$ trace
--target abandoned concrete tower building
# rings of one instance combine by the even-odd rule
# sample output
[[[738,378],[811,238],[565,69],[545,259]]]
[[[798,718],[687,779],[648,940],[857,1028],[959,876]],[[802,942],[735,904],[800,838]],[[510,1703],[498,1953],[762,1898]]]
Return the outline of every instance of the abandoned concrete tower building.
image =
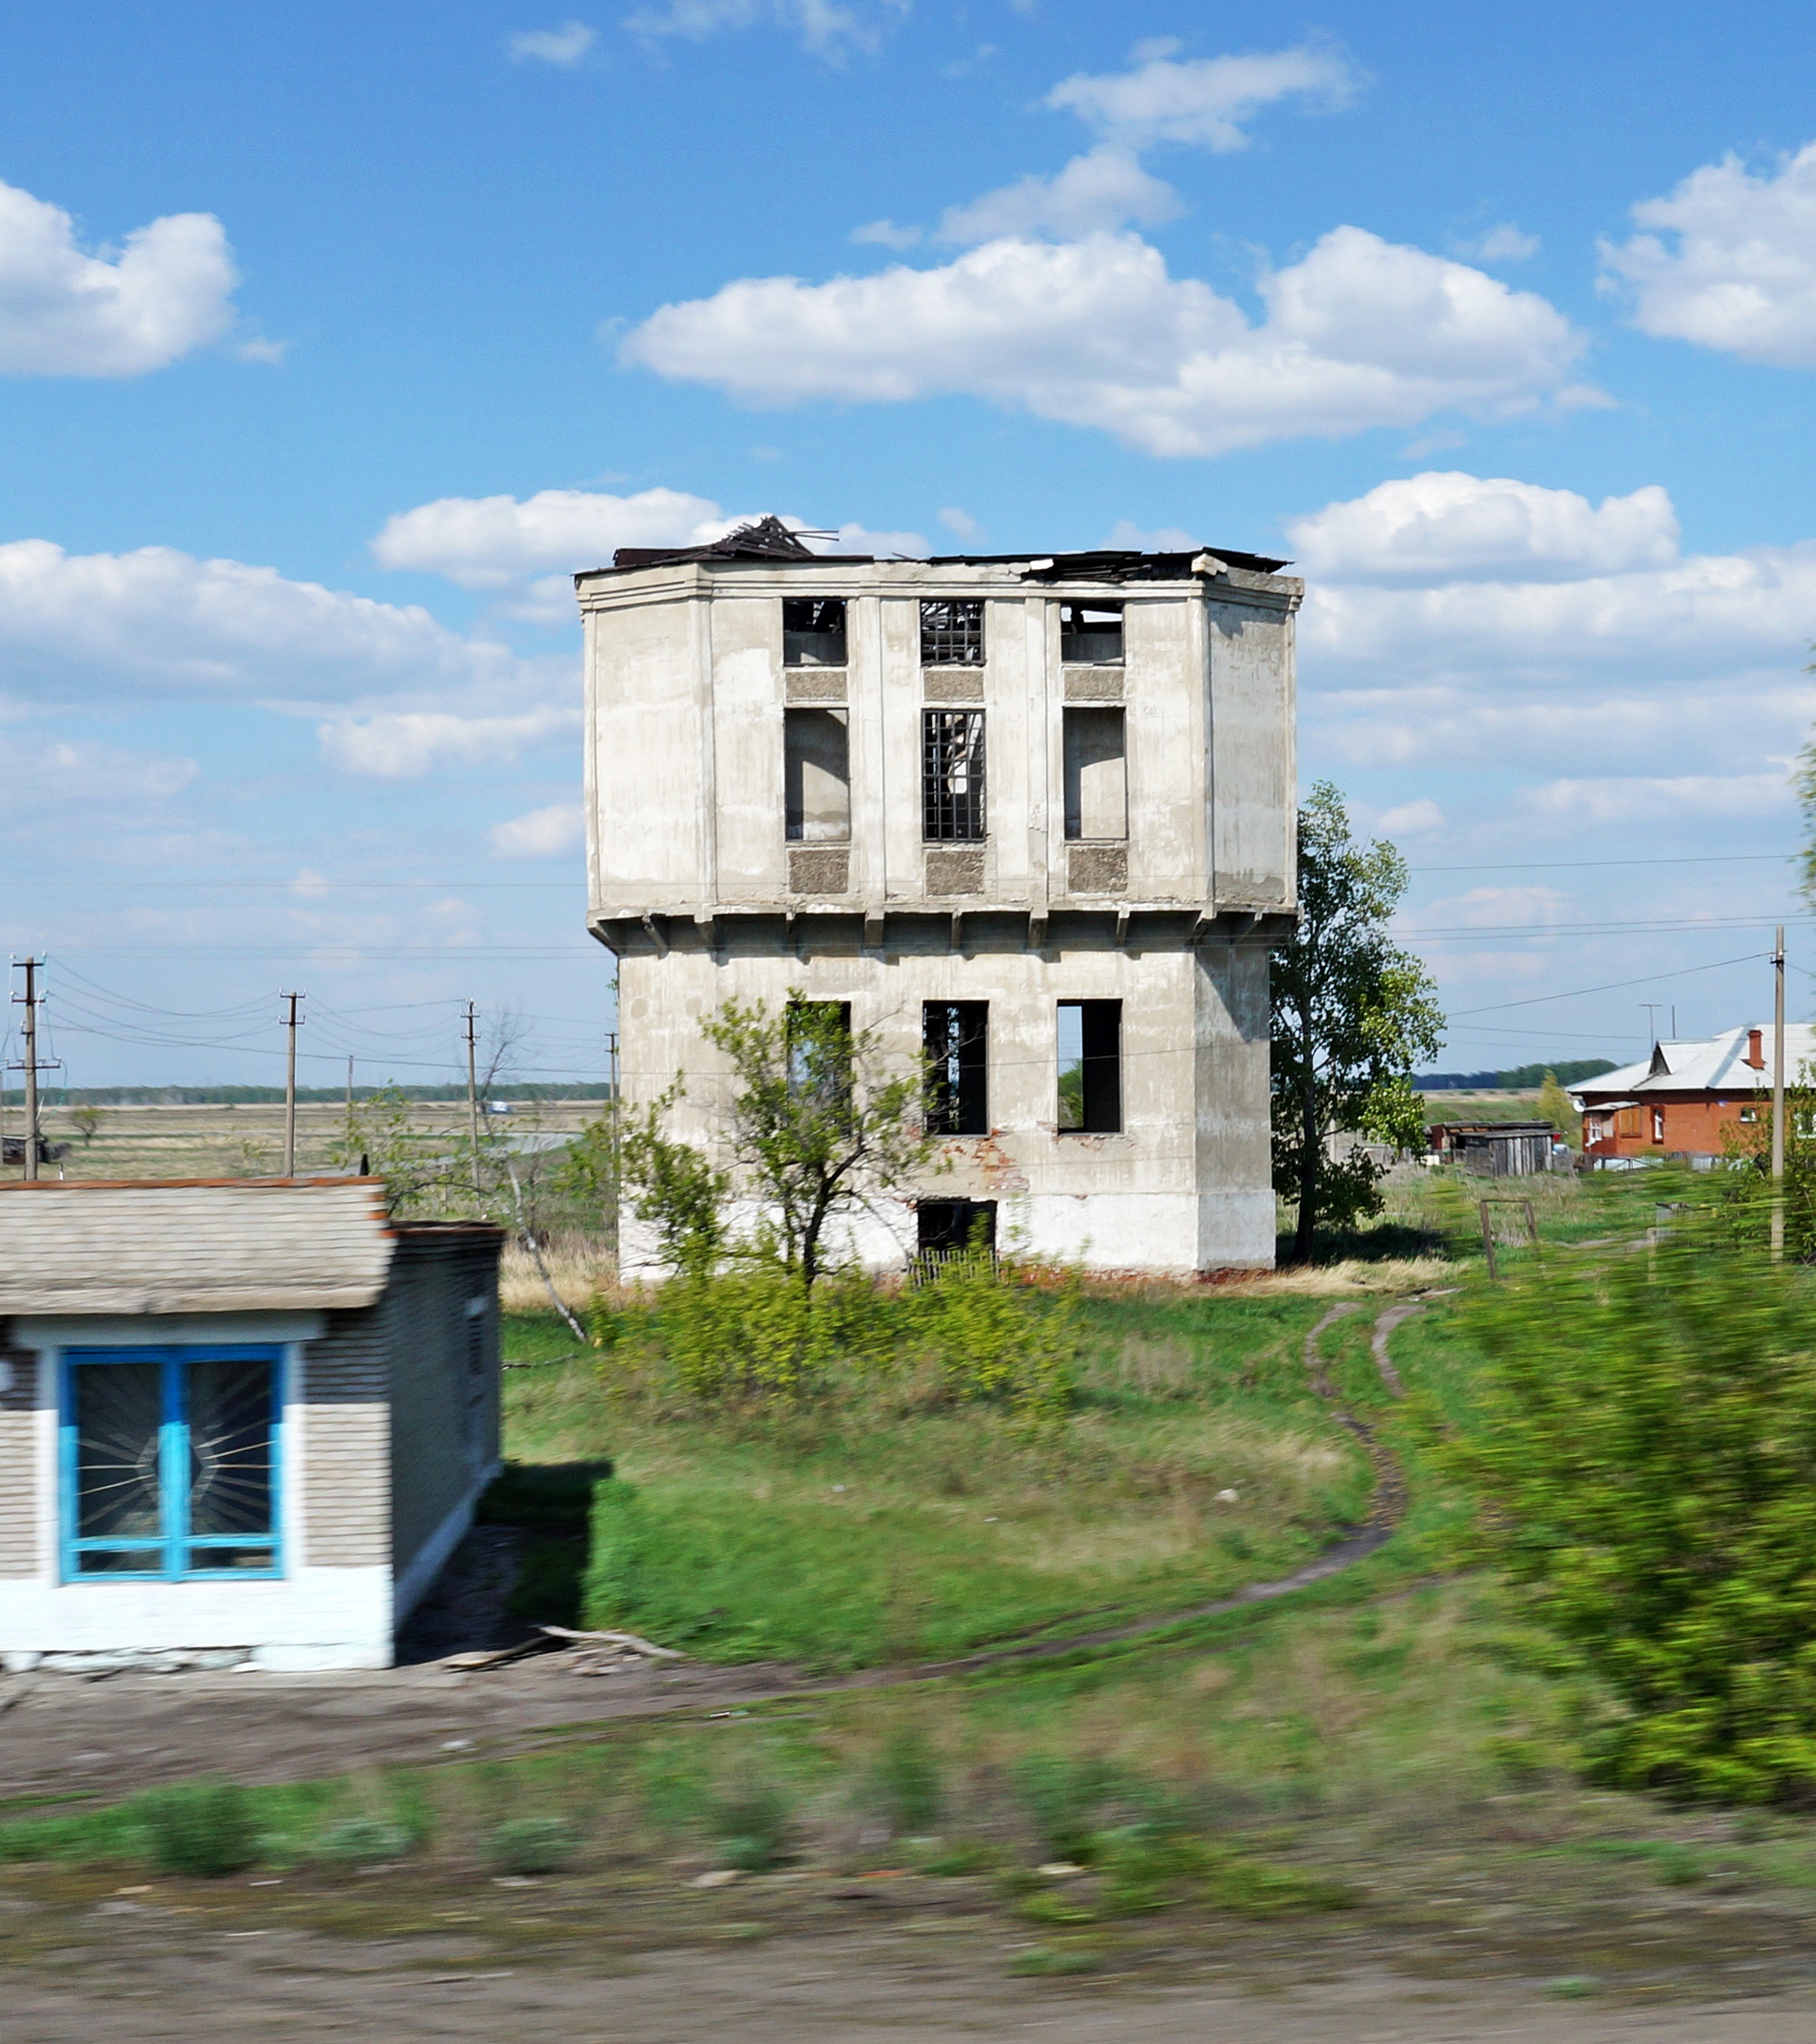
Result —
[[[1181,1273],[1272,1264],[1276,1231],[1269,1147],[1269,950],[1290,927],[1296,891],[1294,617],[1303,587],[1274,561],[1225,550],[877,559],[816,555],[774,519],[675,551],[620,549],[612,566],[576,577],[585,633],[590,929],[619,959],[623,1097],[635,1109],[688,1073],[674,1127],[711,1147],[725,1101],[726,1071],[699,1026],[726,999],[839,1002],[904,1070],[925,1055],[945,1166],[922,1190],[857,1223],[856,1252],[878,1267],[962,1237],[977,1220],[1027,1254],[1110,1270]],[[626,1274],[652,1269],[651,1248],[625,1216]]]

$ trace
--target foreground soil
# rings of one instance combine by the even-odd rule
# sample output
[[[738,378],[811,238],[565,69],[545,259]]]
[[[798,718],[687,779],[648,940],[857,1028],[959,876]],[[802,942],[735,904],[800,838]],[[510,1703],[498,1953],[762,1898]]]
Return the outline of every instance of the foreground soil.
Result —
[[[1611,1981],[1502,1967],[1486,1978],[1424,1945],[1378,1949],[1380,1927],[1178,1925],[1069,1958],[1093,1969],[1083,1977],[1017,1977],[1018,1965],[1069,1963],[1065,1946],[1039,1946],[948,1892],[953,1883],[876,1881],[862,1901],[800,1877],[704,1896],[680,1883],[582,1920],[558,1882],[475,1894],[468,1910],[433,1909],[404,1893],[341,1897],[340,1934],[298,1922],[321,1913],[322,1896],[283,1904],[284,1886],[132,1885],[132,1892],[14,1869],[0,1886],[0,1984],[8,2044],[112,2044],[110,2040],[242,2037],[512,2040],[543,2034],[581,2044],[689,2044],[729,2036],[750,2044],[800,2039],[950,2041],[1027,2035],[1071,2044],[1437,2044],[1437,2040],[1519,2038],[1548,2044],[1792,2044],[1816,2039],[1816,1992],[1766,1973],[1749,1988],[1715,1954],[1701,1977],[1678,1965]]]

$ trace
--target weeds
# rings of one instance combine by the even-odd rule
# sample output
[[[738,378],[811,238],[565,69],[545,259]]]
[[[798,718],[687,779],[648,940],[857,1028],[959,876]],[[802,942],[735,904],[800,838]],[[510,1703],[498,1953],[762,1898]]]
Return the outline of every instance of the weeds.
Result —
[[[255,1828],[253,1807],[245,1789],[231,1783],[194,1783],[160,1791],[144,1800],[140,1815],[154,1866],[162,1873],[217,1879],[255,1864],[260,1855],[260,1842]]]
[[[573,1862],[581,1842],[574,1827],[565,1820],[554,1816],[528,1815],[505,1820],[493,1829],[486,1842],[486,1858],[497,1874],[524,1877],[543,1877],[562,1871]]]

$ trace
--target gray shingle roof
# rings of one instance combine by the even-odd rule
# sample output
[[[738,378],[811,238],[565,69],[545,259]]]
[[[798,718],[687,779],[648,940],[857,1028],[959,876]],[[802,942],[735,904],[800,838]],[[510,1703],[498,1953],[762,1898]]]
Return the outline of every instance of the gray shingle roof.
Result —
[[[382,1291],[395,1246],[379,1181],[346,1180],[13,1183],[0,1185],[0,1314],[132,1314],[354,1308],[372,1304]]]

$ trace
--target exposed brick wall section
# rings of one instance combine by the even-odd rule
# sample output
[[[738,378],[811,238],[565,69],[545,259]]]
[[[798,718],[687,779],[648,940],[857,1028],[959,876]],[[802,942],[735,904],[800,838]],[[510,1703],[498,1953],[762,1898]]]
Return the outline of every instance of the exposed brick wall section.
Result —
[[[386,1321],[392,1317],[390,1293],[370,1308],[330,1312],[324,1335],[305,1350],[302,1374],[303,1436],[300,1474],[303,1489],[304,1561],[312,1566],[379,1566],[390,1561],[390,1443]]]
[[[0,1335],[0,1377],[11,1377],[9,1386],[0,1391],[0,1578],[35,1577],[39,1570],[36,1450],[36,1417],[38,1362],[34,1353],[11,1348]]]
[[[502,1237],[491,1228],[417,1227],[401,1231],[386,1304],[396,1317],[387,1334],[392,1390],[391,1489],[394,1566],[401,1572],[467,1493],[476,1477],[496,1461],[499,1450],[499,1336],[497,1270]],[[474,1299],[484,1303],[476,1316],[466,1310]]]

